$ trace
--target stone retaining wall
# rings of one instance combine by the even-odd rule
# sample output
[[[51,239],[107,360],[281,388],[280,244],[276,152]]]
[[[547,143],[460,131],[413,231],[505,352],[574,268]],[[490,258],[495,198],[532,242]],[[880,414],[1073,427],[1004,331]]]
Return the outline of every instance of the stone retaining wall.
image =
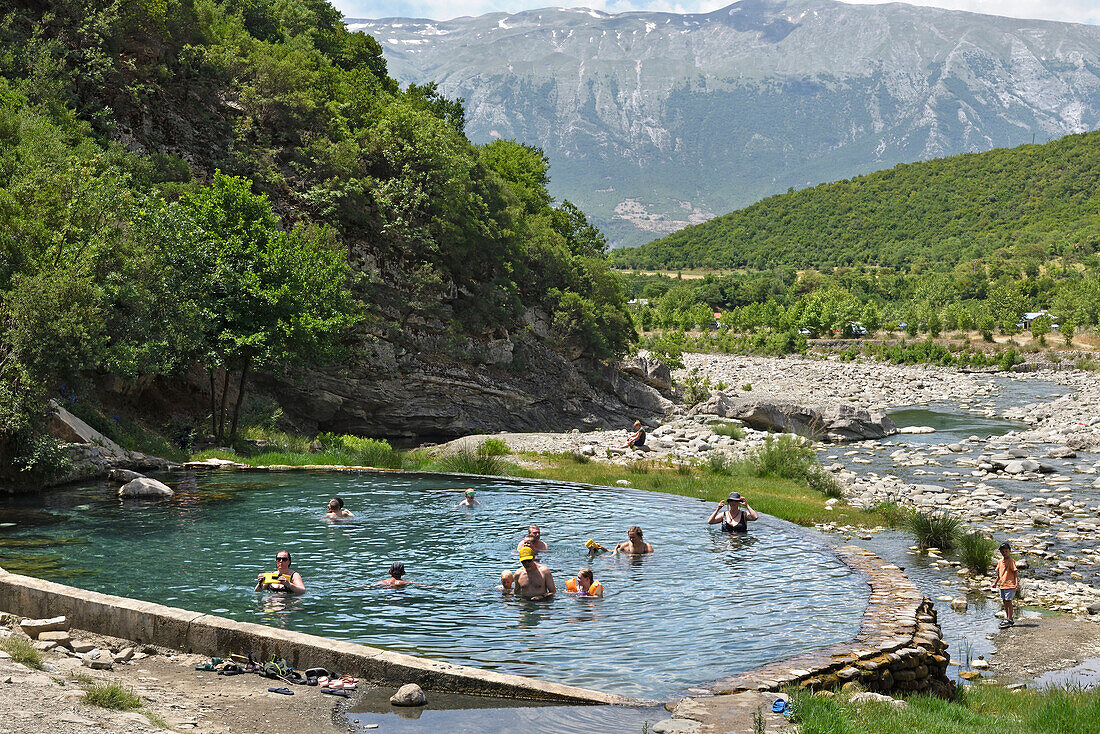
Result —
[[[949,659],[948,646],[943,641],[933,605],[904,574],[900,568],[857,546],[845,546],[836,550],[841,560],[867,577],[871,590],[868,606],[864,614],[860,632],[852,641],[823,648],[763,666],[711,685],[716,693],[725,694],[754,690],[760,691],[794,687],[816,690],[842,689],[847,684],[857,684],[865,689],[882,693],[930,691],[942,695],[951,695],[954,684],[946,675]]]
[[[401,654],[363,645],[227,619],[143,601],[83,590],[31,577],[12,574],[0,569],[0,610],[23,617],[44,618],[65,615],[73,627],[144,644],[153,644],[210,656],[253,653],[265,661],[278,654],[300,671],[314,666],[349,674],[378,685],[418,684],[430,690],[547,701],[589,704],[636,704],[641,702],[602,692]]]

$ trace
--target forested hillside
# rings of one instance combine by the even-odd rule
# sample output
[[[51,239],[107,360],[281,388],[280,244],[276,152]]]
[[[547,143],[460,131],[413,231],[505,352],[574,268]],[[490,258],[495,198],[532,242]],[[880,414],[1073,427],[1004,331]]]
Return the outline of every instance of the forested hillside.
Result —
[[[1043,145],[1028,145],[898,166],[868,175],[767,198],[752,206],[677,232],[636,249],[614,252],[616,264],[621,267],[674,269],[689,268],[822,268],[848,266],[876,266],[944,270],[979,259],[997,274],[1036,268],[1056,258],[1079,263],[1094,262],[1100,243],[1100,132],[1068,136]]]
[[[9,472],[49,463],[52,444],[39,427],[45,399],[111,377],[134,386],[201,373],[209,384],[208,432],[231,438],[243,398],[254,377],[269,385],[292,384],[303,368],[332,363],[331,378],[408,385],[408,371],[436,361],[466,371],[485,364],[522,374],[525,349],[551,362],[555,354],[603,359],[621,353],[634,336],[618,281],[608,270],[603,238],[569,202],[555,207],[547,191],[549,164],[540,150],[507,140],[476,146],[465,137],[463,105],[440,96],[432,84],[402,88],[390,78],[378,44],[368,35],[349,32],[326,0],[146,0],[131,2],[59,0],[9,4],[0,17],[0,408],[0,466]],[[345,429],[372,430],[370,406],[341,412],[331,384],[322,415]]]

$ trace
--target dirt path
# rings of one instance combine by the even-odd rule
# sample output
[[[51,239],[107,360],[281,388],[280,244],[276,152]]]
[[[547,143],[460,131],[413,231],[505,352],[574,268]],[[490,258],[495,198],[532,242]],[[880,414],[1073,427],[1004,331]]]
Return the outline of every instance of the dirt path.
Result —
[[[990,672],[999,680],[1006,682],[1026,681],[1045,672],[1070,668],[1087,659],[1100,657],[1100,623],[1094,619],[1070,615],[1050,615],[1019,620],[1014,627],[999,632],[994,639],[997,650],[990,660]]]

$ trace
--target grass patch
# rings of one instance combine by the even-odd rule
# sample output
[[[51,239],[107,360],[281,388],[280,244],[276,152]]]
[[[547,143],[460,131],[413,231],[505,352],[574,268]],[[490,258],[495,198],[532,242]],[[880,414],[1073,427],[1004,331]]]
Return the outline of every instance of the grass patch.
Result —
[[[799,725],[801,734],[909,734],[914,731],[938,734],[1093,734],[1100,719],[1100,690],[1075,687],[1012,691],[996,685],[983,684],[964,688],[954,702],[925,695],[909,697],[907,709],[897,709],[885,703],[852,704],[846,697],[826,698],[799,691],[792,693],[793,722]]]
[[[440,471],[458,473],[482,475],[495,475],[504,473],[506,464],[498,457],[463,449],[441,458],[434,464],[434,468]]]
[[[512,453],[510,448],[504,440],[495,438],[486,438],[477,446],[476,453],[488,456],[503,456]]]
[[[709,425],[712,430],[715,434],[732,438],[735,440],[742,440],[745,436],[745,432],[742,425],[736,422],[722,421],[712,421]]]
[[[960,523],[959,519],[946,513],[938,512],[926,514],[916,513],[908,520],[908,528],[915,537],[919,547],[924,548],[934,547],[944,550],[954,549],[958,538]]]
[[[40,651],[34,648],[32,643],[28,638],[11,636],[6,638],[0,638],[0,649],[10,655],[12,660],[29,668],[43,670],[43,663]]]
[[[609,486],[614,486],[615,482],[629,476],[632,487],[697,498],[712,502],[726,499],[735,490],[745,496],[754,509],[802,525],[835,522],[863,527],[875,527],[882,524],[875,514],[839,503],[831,510],[826,509],[825,496],[796,481],[782,478],[754,476],[738,462],[731,462],[731,474],[715,474],[708,463],[703,471],[683,474],[675,467],[656,464],[648,465],[646,473],[630,474],[625,467],[598,462],[583,465],[575,463],[565,456],[544,454],[534,457],[537,467],[512,468],[516,476],[551,479]]]
[[[1100,372],[1100,360],[1085,358],[1080,358],[1076,360],[1075,365],[1077,369],[1087,371]]]
[[[958,540],[958,547],[960,560],[967,568],[975,574],[984,575],[988,573],[993,564],[993,555],[999,545],[993,538],[989,537],[978,531],[973,531],[961,535]]]
[[[757,477],[775,477],[797,481],[805,484],[811,489],[819,492],[830,498],[842,498],[842,491],[840,485],[833,476],[822,468],[812,447],[794,437],[785,435],[777,437],[770,437],[748,457],[748,465]]]
[[[116,684],[110,684],[96,684],[90,685],[85,688],[84,702],[96,706],[107,709],[119,711],[131,711],[142,707],[142,703],[139,697],[131,691]]]
[[[882,518],[883,524],[892,528],[898,528],[906,526],[913,514],[913,511],[892,501],[885,501],[877,504],[870,508],[870,511]]]

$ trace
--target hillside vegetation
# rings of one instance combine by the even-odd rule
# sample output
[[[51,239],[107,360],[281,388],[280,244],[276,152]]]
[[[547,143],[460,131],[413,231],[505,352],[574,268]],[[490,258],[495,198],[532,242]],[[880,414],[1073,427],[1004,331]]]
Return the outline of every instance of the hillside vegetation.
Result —
[[[619,281],[607,268],[604,237],[567,201],[555,207],[548,191],[548,161],[540,150],[510,140],[475,146],[465,137],[462,102],[442,97],[433,84],[401,88],[387,73],[380,46],[368,35],[349,32],[326,0],[138,0],[7,4],[0,14],[0,404],[0,479],[49,470],[59,457],[41,422],[47,397],[73,393],[93,377],[175,377],[202,369],[210,381],[209,430],[216,438],[234,435],[242,397],[252,376],[337,361],[354,370],[360,350],[382,339],[401,347],[427,319],[453,343],[509,332],[531,308],[546,315],[548,347],[572,354],[604,359],[622,352],[634,336]]]
[[[945,270],[980,259],[995,277],[1004,272],[1021,272],[1059,258],[1064,262],[1092,263],[1100,246],[1100,132],[1071,135],[1043,145],[1030,145],[903,165],[864,176],[770,197],[746,208],[682,230],[633,250],[615,251],[615,262],[618,267],[658,269],[708,268],[713,269],[824,268],[852,266],[878,266],[906,270]]]

